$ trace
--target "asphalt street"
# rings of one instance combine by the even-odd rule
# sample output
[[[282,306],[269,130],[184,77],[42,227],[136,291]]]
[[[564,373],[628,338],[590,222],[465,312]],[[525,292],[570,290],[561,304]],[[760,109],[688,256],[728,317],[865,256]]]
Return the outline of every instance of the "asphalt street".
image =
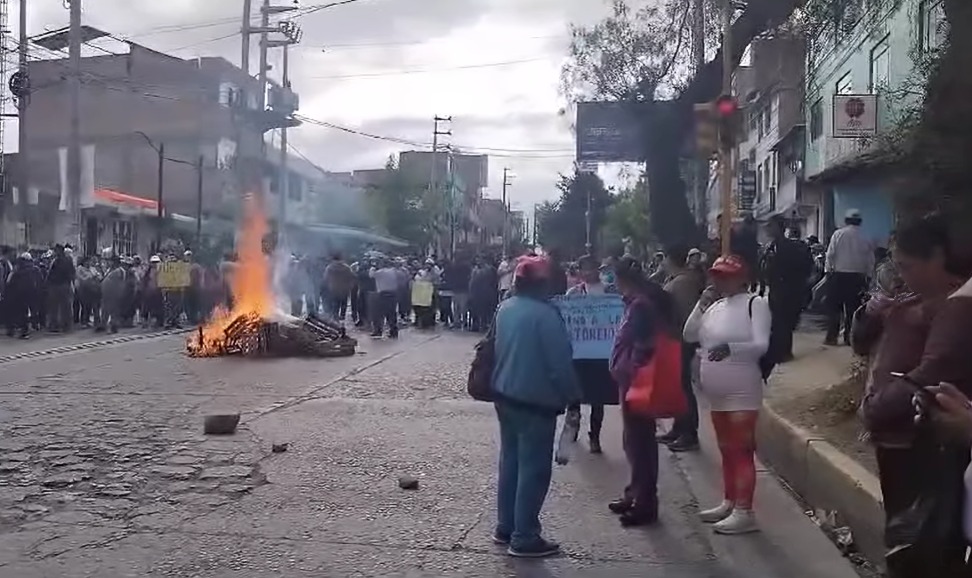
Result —
[[[852,578],[855,572],[768,472],[761,471],[757,501],[764,533],[741,537],[718,537],[694,518],[699,505],[718,499],[717,460],[710,437],[704,452],[685,456],[663,455],[661,478],[662,522],[655,528],[623,530],[604,507],[622,488],[626,476],[617,414],[608,411],[604,456],[579,455],[573,463],[557,469],[544,518],[546,532],[564,545],[564,557],[543,561],[513,561],[491,544],[497,431],[492,407],[467,399],[463,386],[475,337],[453,334],[406,331],[399,341],[362,339],[359,356],[329,360],[189,359],[182,354],[184,335],[114,341],[84,349],[61,348],[44,354],[41,341],[31,355],[0,355],[0,578],[159,577],[239,578],[300,577],[437,577],[610,578],[643,577]],[[242,411],[241,429],[231,438],[201,435],[203,415],[215,411]],[[418,491],[400,490],[397,478],[411,475],[421,482]],[[288,443],[287,452],[273,453],[272,444]]]

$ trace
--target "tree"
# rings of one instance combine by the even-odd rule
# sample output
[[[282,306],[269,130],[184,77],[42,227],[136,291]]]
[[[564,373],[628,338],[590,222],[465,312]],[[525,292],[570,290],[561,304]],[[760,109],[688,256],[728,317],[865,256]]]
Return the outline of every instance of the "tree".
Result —
[[[701,235],[688,208],[685,184],[679,169],[682,148],[693,126],[693,104],[715,100],[721,91],[722,49],[691,76],[686,40],[691,2],[687,0],[661,0],[638,10],[632,10],[625,0],[614,0],[612,14],[592,27],[574,27],[568,61],[563,70],[564,91],[573,99],[586,98],[606,99],[628,103],[640,126],[649,189],[656,193],[649,198],[652,229],[662,243],[697,242]],[[749,0],[744,10],[732,23],[732,44],[728,56],[734,66],[738,64],[746,48],[756,36],[783,23],[803,0]],[[705,27],[709,35],[718,27],[719,18],[709,17]],[[711,15],[718,15],[709,2]]]
[[[380,181],[366,188],[366,197],[375,215],[380,228],[389,235],[403,239],[418,247],[425,247],[432,241],[433,235],[432,216],[425,205],[427,194],[426,185],[413,182],[398,167],[394,157],[390,157],[386,164],[384,173]]]
[[[608,253],[621,256],[629,245],[636,256],[641,256],[655,240],[651,232],[649,215],[647,181],[643,175],[633,186],[621,189],[615,197],[605,216],[605,220],[600,236]]]
[[[561,195],[557,202],[542,203],[537,210],[538,241],[546,250],[556,250],[565,256],[579,256],[585,254],[588,201],[590,197],[592,250],[598,248],[597,235],[603,225],[608,208],[612,202],[612,196],[602,180],[595,173],[577,172],[573,175],[561,175],[557,185]]]

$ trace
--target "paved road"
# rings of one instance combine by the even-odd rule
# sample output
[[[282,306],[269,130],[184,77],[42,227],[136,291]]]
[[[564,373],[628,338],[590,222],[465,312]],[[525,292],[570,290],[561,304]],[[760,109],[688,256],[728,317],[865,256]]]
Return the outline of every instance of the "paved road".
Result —
[[[716,457],[710,452],[663,460],[661,487],[664,505],[661,526],[646,530],[622,530],[604,507],[622,485],[625,474],[616,415],[609,412],[605,457],[584,456],[557,471],[545,518],[548,532],[564,544],[566,556],[538,563],[513,562],[491,545],[496,427],[491,407],[467,400],[463,391],[472,337],[406,332],[400,341],[363,341],[361,355],[339,360],[191,360],[181,355],[181,335],[131,341],[80,351],[8,360],[0,373],[0,578],[153,577],[161,576],[218,578],[426,576],[574,578],[659,577],[851,578],[855,573],[767,473],[761,473],[759,496],[764,534],[749,537],[717,538],[694,519],[698,501],[709,502],[717,497]],[[200,434],[202,415],[220,408],[244,412],[242,431],[230,438],[208,438]],[[421,490],[407,493],[396,486],[399,475],[416,476]],[[269,447],[276,442],[289,442],[289,452],[273,454]]]

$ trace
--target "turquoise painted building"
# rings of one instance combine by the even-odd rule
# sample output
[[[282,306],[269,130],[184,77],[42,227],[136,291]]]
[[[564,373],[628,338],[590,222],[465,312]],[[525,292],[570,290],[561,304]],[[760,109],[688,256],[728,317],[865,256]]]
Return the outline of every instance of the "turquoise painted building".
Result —
[[[858,209],[863,213],[865,231],[875,242],[884,245],[894,225],[895,218],[891,190],[895,173],[863,161],[876,146],[874,137],[839,138],[834,134],[847,126],[846,101],[837,101],[845,108],[835,107],[835,95],[862,95],[860,102],[866,103],[862,119],[865,124],[874,123],[878,134],[893,127],[900,113],[914,96],[905,95],[901,88],[908,85],[923,54],[936,48],[943,37],[944,14],[941,0],[843,0],[843,6],[834,10],[834,17],[824,31],[808,39],[806,90],[806,149],[803,173],[808,183],[807,192],[823,209],[826,225],[820,232],[823,236],[843,224],[843,217],[848,209]],[[831,5],[841,0],[823,0]]]

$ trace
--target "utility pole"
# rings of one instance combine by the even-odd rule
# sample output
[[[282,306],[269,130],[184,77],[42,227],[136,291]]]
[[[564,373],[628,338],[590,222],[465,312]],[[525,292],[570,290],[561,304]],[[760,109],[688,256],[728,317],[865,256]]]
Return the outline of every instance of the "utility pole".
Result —
[[[258,111],[261,115],[266,111],[267,105],[266,94],[267,96],[268,64],[268,46],[269,20],[271,9],[270,0],[263,0],[263,4],[261,10],[261,25],[259,31],[260,35],[259,50],[259,61],[258,80],[259,84],[258,105]],[[264,141],[261,136],[261,143]]]
[[[720,135],[720,146],[719,165],[720,169],[721,225],[720,229],[722,255],[728,255],[731,251],[731,232],[734,215],[732,206],[733,162],[732,138],[727,135]],[[734,12],[733,0],[724,0],[724,6],[722,18],[722,57],[723,61],[722,80],[722,93],[724,97],[730,97],[732,90],[732,49],[731,36],[732,16]]]
[[[164,222],[163,193],[164,189],[164,164],[165,160],[164,143],[160,142],[157,149],[158,155],[157,180],[157,221],[155,245],[155,252],[161,251]]]
[[[692,11],[692,22],[693,36],[692,54],[694,74],[698,75],[706,63],[705,54],[705,0],[693,0]],[[707,193],[709,177],[710,158],[698,158],[695,163],[694,180],[696,200],[695,205],[699,222],[705,226],[708,221],[708,202]]]
[[[450,146],[447,151],[447,155],[446,162],[447,162],[446,171],[448,186],[447,190],[448,200],[447,205],[449,214],[448,218],[450,234],[448,255],[450,260],[454,258],[456,242],[456,192],[454,169],[454,160],[453,151]]]
[[[198,252],[202,246],[202,225],[203,203],[204,166],[204,155],[199,155],[196,166],[197,174],[196,207],[196,233],[195,250]]]
[[[440,148],[439,136],[452,136],[451,129],[440,130],[440,124],[451,124],[452,120],[452,116],[442,117],[435,114],[434,123],[432,149],[430,181],[430,198],[437,200],[438,190],[438,173],[437,168],[438,152]],[[439,239],[439,228],[440,215],[435,215],[435,243],[438,249],[441,245],[441,239]]]
[[[245,75],[249,76],[250,45],[251,29],[251,20],[252,0],[243,0],[243,17],[241,33],[242,37],[241,67]]]
[[[69,144],[67,152],[68,199],[66,205],[70,222],[68,230],[68,240],[81,248],[81,164],[80,160],[81,144],[81,115],[80,104],[81,82],[81,46],[82,42],[81,27],[82,10],[81,4],[82,0],[70,0],[69,5],[70,12],[69,35],[69,91],[70,109]]]
[[[18,71],[20,89],[16,95],[17,99],[18,117],[18,187],[21,199],[27,199],[30,187],[30,163],[27,124],[27,108],[29,104],[30,95],[29,54],[29,39],[27,29],[27,0],[19,0],[19,43],[18,50],[19,56]],[[25,243],[30,244],[29,227],[25,227],[25,232],[28,237],[24,239]],[[26,207],[28,203],[24,200],[21,200],[22,206]],[[23,220],[27,221],[25,208]]]
[[[509,257],[509,204],[508,187],[512,184],[511,180],[512,176],[510,168],[503,168],[503,175],[502,196],[503,212],[503,224],[502,231],[503,253],[504,260]]]
[[[286,208],[289,191],[289,183],[288,156],[289,148],[287,123],[281,127],[280,175],[278,188],[279,200],[277,221],[278,225],[278,246],[285,247],[284,237],[286,226]],[[299,42],[303,31],[293,22],[286,21],[279,24],[279,32],[284,33],[285,39],[279,40],[267,40],[265,44],[270,48],[282,47],[283,51],[282,58],[282,78],[281,83],[284,89],[290,91],[291,83],[289,76],[289,47]]]

